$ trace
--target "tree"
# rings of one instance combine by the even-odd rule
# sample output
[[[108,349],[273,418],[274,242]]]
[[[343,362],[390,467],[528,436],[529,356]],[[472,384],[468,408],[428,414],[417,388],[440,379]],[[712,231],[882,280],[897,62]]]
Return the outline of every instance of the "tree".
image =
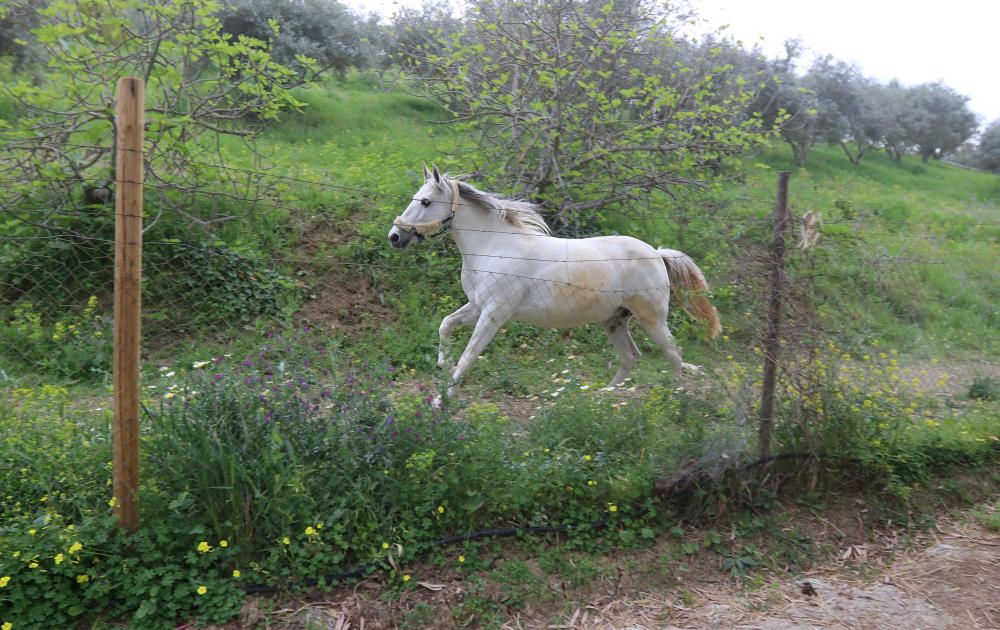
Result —
[[[940,82],[919,85],[909,89],[906,96],[908,104],[902,123],[909,141],[916,147],[924,163],[933,157],[937,159],[956,149],[974,134],[979,124],[975,115],[968,107],[968,97],[959,94]]]
[[[907,97],[907,90],[896,81],[892,81],[886,85],[873,85],[869,100],[872,110],[869,116],[874,122],[871,132],[872,138],[879,142],[893,161],[898,163],[905,152],[912,148],[903,121],[906,116],[909,105]]]
[[[795,39],[785,42],[786,56],[767,61],[765,77],[750,108],[761,116],[765,126],[776,128],[782,140],[791,147],[795,164],[799,167],[805,167],[808,154],[817,137],[817,121],[818,105],[815,93],[803,85],[802,81],[794,72],[795,63],[802,50],[801,43]]]
[[[243,36],[233,39],[223,34],[217,15],[219,6],[210,0],[53,0],[39,9],[27,1],[15,6],[36,11],[35,50],[43,63],[31,79],[22,79],[3,88],[18,105],[18,117],[0,123],[9,127],[0,161],[0,176],[12,183],[6,187],[7,197],[0,205],[12,213],[20,202],[58,190],[84,189],[84,201],[108,199],[92,192],[106,189],[114,178],[115,88],[119,77],[139,74],[147,83],[146,179],[161,194],[161,208],[170,207],[202,226],[219,219],[212,203],[195,214],[185,200],[170,205],[174,191],[203,189],[208,182],[227,182],[227,172],[193,167],[187,161],[203,157],[219,134],[251,139],[264,123],[277,117],[282,110],[300,106],[290,91],[310,78],[274,61],[266,42]],[[230,180],[231,191],[221,193],[241,200],[254,193],[255,186]],[[58,230],[59,220],[23,215],[23,222]],[[309,59],[299,58],[304,69],[315,67]],[[213,159],[225,165],[221,152]]]
[[[439,69],[428,64],[429,60],[440,56],[453,38],[463,27],[462,21],[454,15],[446,0],[427,0],[418,8],[400,6],[393,16],[387,30],[386,38],[387,62],[401,66],[408,72],[419,77],[433,76]]]
[[[314,60],[321,68],[342,73],[350,67],[362,64],[365,59],[360,25],[356,17],[342,4],[336,0],[225,0],[225,5],[220,14],[222,29],[236,40],[245,37],[268,42],[273,58],[282,64],[301,69],[298,57],[304,56]]]
[[[24,0],[18,3],[7,6],[0,6],[0,55],[9,55],[13,57],[15,70],[21,70],[29,55],[28,42],[31,38],[31,30],[37,25],[36,10],[43,5],[43,0]]]
[[[584,2],[570,0],[482,1],[476,4],[464,30],[448,38],[442,52],[425,55],[424,64],[435,71],[422,79],[429,93],[453,112],[455,119],[477,136],[476,148],[468,157],[481,180],[499,188],[519,190],[552,209],[560,226],[570,230],[591,212],[611,206],[625,207],[646,203],[653,190],[671,194],[675,186],[704,184],[724,157],[737,154],[762,137],[759,118],[745,115],[751,92],[738,78],[725,75],[730,68],[721,59],[722,48],[706,51],[699,72],[684,60],[671,27],[672,13],[663,13],[641,0],[607,0]]]
[[[816,127],[820,137],[830,143],[839,145],[852,164],[858,164],[871,147],[874,139],[878,136],[870,95],[874,89],[874,83],[862,75],[858,67],[835,59],[831,55],[816,59],[803,79],[804,85],[815,94],[817,114]]]
[[[986,127],[982,133],[979,142],[975,155],[978,163],[981,168],[994,172],[1000,173],[1000,120],[996,120]]]

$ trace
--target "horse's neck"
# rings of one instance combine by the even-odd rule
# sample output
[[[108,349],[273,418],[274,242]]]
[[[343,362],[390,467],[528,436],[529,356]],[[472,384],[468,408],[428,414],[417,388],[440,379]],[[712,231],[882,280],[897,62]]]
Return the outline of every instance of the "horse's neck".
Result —
[[[510,224],[487,209],[476,207],[465,207],[458,210],[453,220],[453,236],[460,252],[464,254],[474,254],[511,248],[512,236],[521,236],[523,231]]]

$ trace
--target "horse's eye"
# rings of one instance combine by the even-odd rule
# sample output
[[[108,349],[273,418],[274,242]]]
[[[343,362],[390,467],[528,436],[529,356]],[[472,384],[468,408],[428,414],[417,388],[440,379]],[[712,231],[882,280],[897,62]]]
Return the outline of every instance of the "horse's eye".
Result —
[[[425,198],[421,200],[421,204],[425,207],[429,206],[431,203],[431,201],[430,200]]]

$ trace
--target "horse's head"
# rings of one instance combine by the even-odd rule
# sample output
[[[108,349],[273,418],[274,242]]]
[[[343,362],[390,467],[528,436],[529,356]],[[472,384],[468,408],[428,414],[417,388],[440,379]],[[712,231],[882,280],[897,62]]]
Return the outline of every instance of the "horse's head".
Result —
[[[412,239],[422,240],[425,236],[437,234],[449,227],[458,205],[459,195],[457,182],[448,180],[441,175],[436,166],[430,172],[424,164],[423,168],[425,182],[417,192],[403,214],[396,218],[388,235],[392,247],[402,249],[409,245]]]

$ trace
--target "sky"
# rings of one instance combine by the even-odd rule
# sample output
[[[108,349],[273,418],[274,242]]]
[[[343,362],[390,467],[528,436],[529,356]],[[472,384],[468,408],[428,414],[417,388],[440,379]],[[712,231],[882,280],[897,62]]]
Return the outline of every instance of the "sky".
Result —
[[[933,2],[914,0],[689,0],[708,26],[728,26],[726,31],[749,47],[758,42],[768,56],[781,55],[785,39],[799,38],[811,54],[832,54],[836,59],[856,64],[865,75],[884,83],[894,79],[907,86],[939,80],[969,99],[969,106],[984,124],[1000,119],[1000,0],[953,0]],[[420,0],[344,0],[352,9],[390,15],[400,2],[408,6],[420,6]]]

